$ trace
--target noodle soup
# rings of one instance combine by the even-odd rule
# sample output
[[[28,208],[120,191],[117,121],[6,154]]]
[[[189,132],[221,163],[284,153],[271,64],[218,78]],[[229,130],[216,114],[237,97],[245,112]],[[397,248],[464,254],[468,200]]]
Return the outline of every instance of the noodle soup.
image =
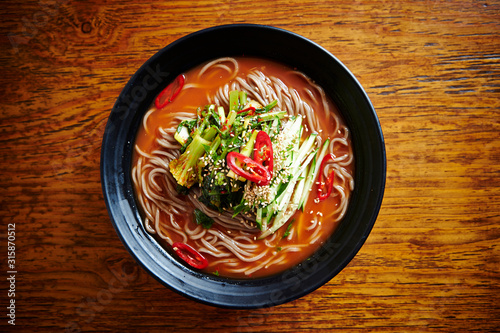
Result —
[[[335,106],[319,87],[303,74],[282,64],[259,58],[238,57],[218,59],[184,72],[180,81],[170,88],[170,100],[163,100],[161,105],[154,103],[145,115],[137,136],[134,150],[132,175],[145,229],[156,237],[166,248],[172,248],[190,265],[207,273],[234,278],[253,278],[267,276],[281,272],[307,259],[332,234],[344,215],[354,186],[353,173],[354,161],[349,131]],[[278,145],[280,133],[286,130],[286,124],[300,118],[301,124],[298,146],[310,139],[312,143],[308,166],[303,166],[301,175],[288,175],[281,180],[281,188],[289,187],[296,191],[314,168],[318,171],[306,193],[301,194],[305,201],[299,206],[285,203],[282,209],[275,209],[267,223],[261,217],[262,209],[247,210],[235,215],[236,206],[228,206],[223,209],[200,199],[204,196],[203,181],[207,176],[206,170],[201,170],[207,164],[200,158],[202,165],[196,178],[200,182],[187,188],[178,186],[178,175],[172,175],[172,166],[181,160],[183,145],[178,138],[182,124],[197,118],[209,108],[223,110],[222,118],[229,117],[232,90],[244,93],[245,99],[259,107],[241,107],[238,113],[251,113],[269,106],[268,114],[280,115],[279,126],[272,131],[271,126],[267,127],[273,140],[272,157],[261,164],[268,169],[261,172],[271,176],[269,162],[274,161],[274,172],[279,174],[280,156],[286,149]],[[237,174],[235,178],[246,192],[240,200],[251,202],[250,194],[266,192],[274,183],[263,185]],[[212,220],[209,226],[197,223],[195,211]],[[221,169],[227,173],[233,171],[228,160],[223,159]],[[274,231],[271,224],[283,215],[287,216]],[[269,201],[283,197],[287,193],[277,190]],[[255,152],[249,154],[249,165],[255,164]],[[216,135],[223,135],[227,128],[222,126]],[[258,121],[265,116],[256,114],[252,119]],[[319,158],[324,146],[325,157]],[[293,163],[297,155],[287,159]],[[244,151],[244,143],[238,151]],[[201,260],[207,264],[199,266]],[[213,143],[215,139],[206,142]]]

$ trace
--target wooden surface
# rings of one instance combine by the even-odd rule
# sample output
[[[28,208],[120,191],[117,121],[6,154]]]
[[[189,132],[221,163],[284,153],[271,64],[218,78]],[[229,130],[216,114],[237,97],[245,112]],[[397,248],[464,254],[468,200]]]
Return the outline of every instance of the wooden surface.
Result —
[[[32,1],[1,1],[0,91],[1,101],[0,145],[1,257],[0,331],[49,332],[157,331],[174,332],[324,332],[329,331],[418,332],[500,332],[500,1],[318,1],[110,1]],[[99,166],[101,141],[108,115],[123,86],[143,62],[168,43],[199,29],[227,23],[262,23],[290,30],[317,42],[337,56],[360,80],[377,110],[385,136],[388,163],[386,192],[379,217],[369,238],[353,261],[327,285],[298,300],[266,310],[222,310],[192,302],[162,286],[135,263],[120,241],[111,224],[101,192]],[[15,223],[15,297],[9,295],[7,248],[9,223]],[[15,300],[15,326],[8,324],[10,300]]]

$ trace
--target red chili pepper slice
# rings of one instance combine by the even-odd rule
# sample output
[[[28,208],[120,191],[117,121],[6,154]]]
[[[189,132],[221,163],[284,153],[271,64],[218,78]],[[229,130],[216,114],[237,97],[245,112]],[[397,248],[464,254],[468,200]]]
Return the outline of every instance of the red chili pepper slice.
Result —
[[[198,269],[203,269],[207,267],[208,263],[207,259],[203,257],[200,253],[190,246],[184,243],[177,242],[172,245],[174,250],[178,256],[191,266]]]
[[[254,115],[256,110],[255,107],[249,107],[247,108],[242,110],[236,113],[239,114],[249,111],[248,115]]]
[[[257,135],[254,147],[254,160],[258,163],[266,167],[272,175],[273,171],[273,150],[271,140],[268,134],[264,131],[260,131]]]
[[[255,183],[260,186],[268,185],[271,181],[271,175],[268,169],[262,165],[251,158],[239,153],[235,152],[229,152],[226,157],[228,167],[236,174],[242,177]],[[241,166],[236,163],[236,160],[240,160]]]
[[[155,104],[156,108],[160,109],[164,107],[175,99],[180,92],[184,84],[185,80],[185,76],[181,74],[160,93],[155,100]]]
[[[321,163],[320,170],[319,180],[318,193],[318,198],[321,202],[322,201],[328,198],[331,194],[333,188],[334,178],[334,172],[332,169],[325,182],[324,177],[324,171],[326,163],[330,160],[334,160],[335,156],[331,153],[327,154],[327,156],[326,154]]]

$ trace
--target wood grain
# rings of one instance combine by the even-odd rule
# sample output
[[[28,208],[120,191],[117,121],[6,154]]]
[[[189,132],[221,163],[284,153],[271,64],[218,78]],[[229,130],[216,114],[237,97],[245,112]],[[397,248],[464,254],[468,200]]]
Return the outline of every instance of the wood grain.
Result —
[[[231,332],[365,331],[370,332],[500,332],[500,15],[500,1],[311,1],[228,1],[85,1],[56,0],[52,1],[3,1],[1,7],[0,83],[1,109],[0,138],[1,173],[0,201],[2,225],[1,258],[7,255],[7,223],[16,224],[16,327],[10,325],[5,314],[1,316],[0,331],[49,332],[159,331],[176,332],[206,331]],[[251,23],[266,24],[290,30],[317,42],[338,57],[361,81],[376,109],[385,135],[388,163],[386,192],[377,223],[361,251],[343,271],[323,287],[299,300],[264,310],[222,310],[192,302],[160,285],[135,263],[121,243],[110,222],[101,192],[99,168],[100,146],[107,118],[116,98],[131,75],[160,48],[189,33],[211,26],[230,23]],[[5,258],[0,272],[3,282],[0,300],[3,310],[8,305],[7,262]]]

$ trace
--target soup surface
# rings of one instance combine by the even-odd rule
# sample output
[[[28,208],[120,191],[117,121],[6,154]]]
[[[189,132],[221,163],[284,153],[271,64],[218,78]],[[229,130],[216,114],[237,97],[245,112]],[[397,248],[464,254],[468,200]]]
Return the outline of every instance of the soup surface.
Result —
[[[223,58],[196,67],[183,74],[183,82],[171,87],[176,97],[160,108],[153,104],[145,116],[137,135],[134,152],[132,177],[135,185],[136,195],[142,212],[144,227],[167,248],[172,248],[182,255],[188,255],[187,262],[199,260],[198,255],[202,256],[209,264],[201,270],[207,273],[234,278],[253,278],[271,275],[292,267],[307,259],[332,234],[345,213],[354,184],[353,175],[354,161],[349,131],[332,101],[324,94],[323,90],[301,73],[280,63],[264,59],[247,57]],[[222,106],[228,116],[228,94],[234,90],[243,91],[260,106],[277,104],[269,112],[286,111],[286,115],[280,121],[280,127],[275,131],[277,136],[286,123],[301,116],[303,128],[300,137],[301,144],[314,132],[315,138],[314,148],[318,152],[313,159],[318,166],[318,174],[314,179],[304,206],[294,212],[286,222],[274,232],[266,234],[257,223],[254,210],[233,217],[234,211],[227,209],[223,212],[208,207],[199,201],[201,185],[193,185],[188,192],[179,193],[179,187],[169,168],[171,162],[179,158],[182,145],[174,139],[174,135],[182,121],[196,118],[207,105]],[[215,222],[209,227],[197,224],[194,214],[195,209],[200,211]],[[327,147],[327,158],[319,159],[319,152],[323,146]],[[179,244],[188,244],[194,251],[179,248]],[[279,147],[274,147],[273,154],[278,161]],[[297,184],[304,177],[298,177]]]

